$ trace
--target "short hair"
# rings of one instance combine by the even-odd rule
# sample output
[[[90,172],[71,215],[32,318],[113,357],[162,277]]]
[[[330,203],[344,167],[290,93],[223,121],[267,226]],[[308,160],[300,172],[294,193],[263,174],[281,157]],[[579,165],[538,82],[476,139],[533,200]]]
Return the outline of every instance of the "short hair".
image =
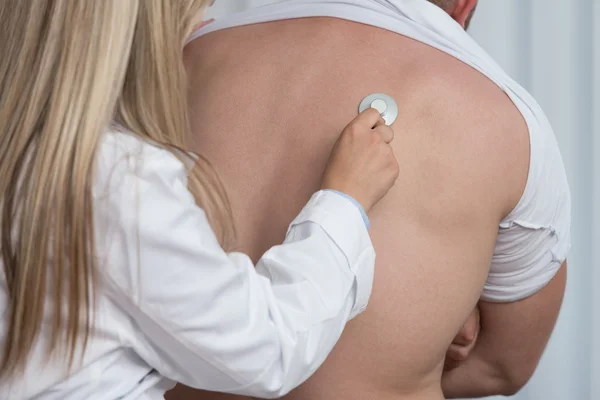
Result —
[[[430,2],[441,8],[446,11],[449,11],[452,7],[455,4],[456,0],[427,0]]]

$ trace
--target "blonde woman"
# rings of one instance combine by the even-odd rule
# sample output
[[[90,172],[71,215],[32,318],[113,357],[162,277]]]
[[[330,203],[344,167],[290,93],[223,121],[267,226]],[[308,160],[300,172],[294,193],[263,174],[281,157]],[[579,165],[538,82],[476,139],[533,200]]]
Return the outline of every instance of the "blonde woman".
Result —
[[[323,186],[292,224],[285,243],[268,251],[255,268],[247,256],[222,250],[233,241],[231,218],[225,193],[207,160],[187,153],[187,121],[182,50],[184,39],[199,19],[208,0],[8,0],[0,3],[0,208],[1,239],[0,310],[0,399],[160,399],[177,382],[204,389],[264,397],[282,396],[310,376],[326,358],[348,320],[363,310],[370,296],[374,254],[363,215],[391,188],[399,169],[388,142],[394,137],[374,110],[363,113],[342,133],[323,179]]]

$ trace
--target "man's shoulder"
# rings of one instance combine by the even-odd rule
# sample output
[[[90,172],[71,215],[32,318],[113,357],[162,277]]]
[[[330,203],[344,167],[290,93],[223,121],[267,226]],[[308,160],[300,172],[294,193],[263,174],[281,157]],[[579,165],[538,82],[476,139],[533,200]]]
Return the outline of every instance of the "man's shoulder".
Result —
[[[530,151],[530,142],[528,126],[521,112],[502,89],[483,74],[462,63],[451,62],[426,68],[416,74],[418,84],[409,106],[403,111],[407,114],[398,122],[399,140],[394,144],[401,157],[415,158],[421,173],[426,175],[433,188],[457,191],[456,198],[487,200],[490,206],[500,207],[503,214],[510,212],[520,199],[527,181]]]

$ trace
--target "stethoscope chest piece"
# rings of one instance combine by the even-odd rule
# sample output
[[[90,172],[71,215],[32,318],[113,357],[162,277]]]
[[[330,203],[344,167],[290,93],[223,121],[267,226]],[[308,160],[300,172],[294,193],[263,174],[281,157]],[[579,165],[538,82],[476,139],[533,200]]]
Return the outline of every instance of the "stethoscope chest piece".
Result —
[[[374,108],[378,110],[388,126],[392,125],[396,120],[398,116],[398,106],[394,99],[386,94],[380,93],[375,93],[366,97],[360,104],[359,108],[359,112],[361,113],[369,108]]]

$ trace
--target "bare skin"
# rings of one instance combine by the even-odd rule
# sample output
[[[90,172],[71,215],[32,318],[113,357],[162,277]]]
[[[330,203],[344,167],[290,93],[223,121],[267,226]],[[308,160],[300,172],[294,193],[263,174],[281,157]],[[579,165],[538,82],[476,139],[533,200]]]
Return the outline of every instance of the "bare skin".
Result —
[[[360,99],[373,92],[386,92],[398,101],[400,109],[392,145],[400,165],[400,175],[394,189],[373,209],[371,233],[378,256],[373,294],[368,310],[348,324],[341,340],[318,373],[286,398],[290,400],[387,400],[443,400],[442,379],[446,351],[478,302],[494,249],[499,222],[516,206],[523,192],[528,174],[529,140],[526,126],[518,110],[498,87],[470,67],[433,48],[394,33],[346,21],[326,18],[310,18],[235,28],[209,34],[193,42],[187,49],[186,62],[191,73],[191,102],[196,151],[205,154],[214,163],[227,186],[235,214],[240,248],[257,260],[264,251],[283,240],[288,224],[319,186],[330,153],[342,129],[356,114]],[[168,395],[169,400],[231,399],[235,397],[178,388]]]

